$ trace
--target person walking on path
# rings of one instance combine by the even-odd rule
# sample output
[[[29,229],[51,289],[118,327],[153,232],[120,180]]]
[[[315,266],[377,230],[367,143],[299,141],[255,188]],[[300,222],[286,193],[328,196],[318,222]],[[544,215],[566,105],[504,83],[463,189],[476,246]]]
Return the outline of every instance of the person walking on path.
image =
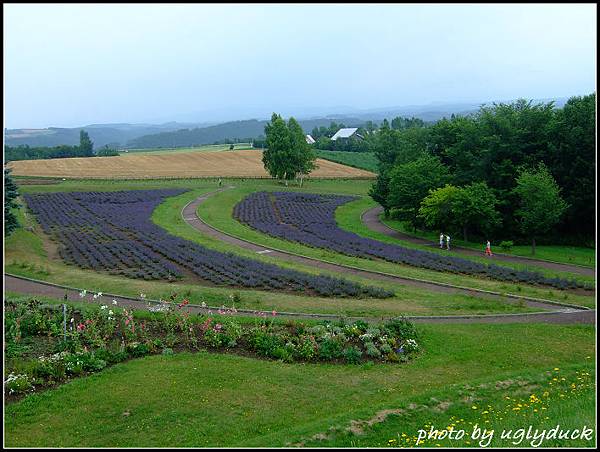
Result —
[[[490,241],[488,239],[486,245],[485,254],[488,256],[492,256],[491,247]]]
[[[444,234],[442,233],[440,233],[439,243],[440,247],[440,249],[443,249],[444,241]]]
[[[450,250],[450,236],[448,235],[446,235],[446,249],[449,250]]]

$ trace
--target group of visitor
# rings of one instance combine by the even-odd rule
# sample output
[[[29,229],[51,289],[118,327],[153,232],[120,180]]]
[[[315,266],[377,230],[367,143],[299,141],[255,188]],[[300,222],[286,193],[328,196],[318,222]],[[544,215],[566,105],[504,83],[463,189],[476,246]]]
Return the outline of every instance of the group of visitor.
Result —
[[[446,235],[442,232],[441,234],[440,232],[439,243],[440,249],[444,249],[444,243],[445,241],[446,249],[450,251],[450,236]],[[485,254],[487,256],[491,256],[493,255],[491,251],[491,244],[489,240],[488,239],[486,243]]]

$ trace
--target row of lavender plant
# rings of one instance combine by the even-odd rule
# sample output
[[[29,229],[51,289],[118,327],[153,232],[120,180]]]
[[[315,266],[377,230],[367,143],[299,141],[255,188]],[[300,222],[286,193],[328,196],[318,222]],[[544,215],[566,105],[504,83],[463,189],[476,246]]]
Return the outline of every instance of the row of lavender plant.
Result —
[[[185,269],[214,284],[301,292],[308,291],[323,296],[359,296],[388,297],[394,294],[379,288],[360,285],[343,279],[294,271],[229,253],[218,252],[169,234],[151,221],[152,211],[167,197],[182,194],[185,190],[171,189],[167,190],[143,190],[112,192],[80,192],[25,195],[25,200],[45,232],[60,243],[60,255],[68,263],[87,269],[107,271],[111,273],[150,280],[181,278]]]
[[[408,248],[402,246],[384,243],[373,239],[362,237],[354,233],[339,228],[335,219],[335,212],[338,207],[359,198],[351,196],[327,195],[288,192],[257,192],[248,196],[234,207],[234,217],[239,221],[266,234],[314,247],[328,249],[351,256],[367,258],[379,258],[391,262],[440,271],[489,277],[496,280],[546,285],[561,289],[583,287],[590,287],[577,281],[558,278],[549,278],[537,272],[521,270],[491,264],[487,264],[453,256],[444,256],[437,253]]]

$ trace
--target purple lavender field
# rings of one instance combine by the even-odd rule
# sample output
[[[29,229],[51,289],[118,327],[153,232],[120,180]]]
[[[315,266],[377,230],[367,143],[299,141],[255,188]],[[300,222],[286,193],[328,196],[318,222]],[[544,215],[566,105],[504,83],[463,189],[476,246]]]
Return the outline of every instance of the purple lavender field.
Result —
[[[359,198],[351,196],[328,195],[287,192],[256,192],[248,196],[235,206],[233,214],[236,219],[263,233],[317,248],[323,248],[351,256],[366,258],[378,258],[395,263],[408,265],[432,270],[482,276],[497,280],[550,286],[560,289],[587,287],[574,280],[544,277],[541,273],[481,263],[458,257],[441,255],[436,253],[408,248],[363,237],[339,228],[335,220],[335,211],[339,206]]]
[[[212,284],[289,291],[307,291],[322,296],[358,297],[365,296],[382,298],[392,296],[391,292],[374,287],[364,286],[339,278],[334,278],[324,275],[312,275],[241,257],[231,253],[222,253],[169,234],[151,221],[152,211],[166,198],[178,195],[186,191],[178,189],[108,192],[83,192],[40,194],[25,194],[24,198],[29,208],[33,212],[45,233],[58,242],[60,255],[65,262],[82,268],[108,272],[112,274],[147,280],[171,280],[182,277],[187,271]]]

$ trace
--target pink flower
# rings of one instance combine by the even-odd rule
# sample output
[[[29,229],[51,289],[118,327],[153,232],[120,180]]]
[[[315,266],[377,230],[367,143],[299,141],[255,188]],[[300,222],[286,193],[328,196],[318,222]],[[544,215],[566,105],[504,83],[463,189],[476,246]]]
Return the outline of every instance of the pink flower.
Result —
[[[272,316],[276,316],[276,312],[274,309],[272,312]]]
[[[81,323],[77,325],[77,330],[80,331],[84,330],[85,328],[85,324],[83,323]]]

